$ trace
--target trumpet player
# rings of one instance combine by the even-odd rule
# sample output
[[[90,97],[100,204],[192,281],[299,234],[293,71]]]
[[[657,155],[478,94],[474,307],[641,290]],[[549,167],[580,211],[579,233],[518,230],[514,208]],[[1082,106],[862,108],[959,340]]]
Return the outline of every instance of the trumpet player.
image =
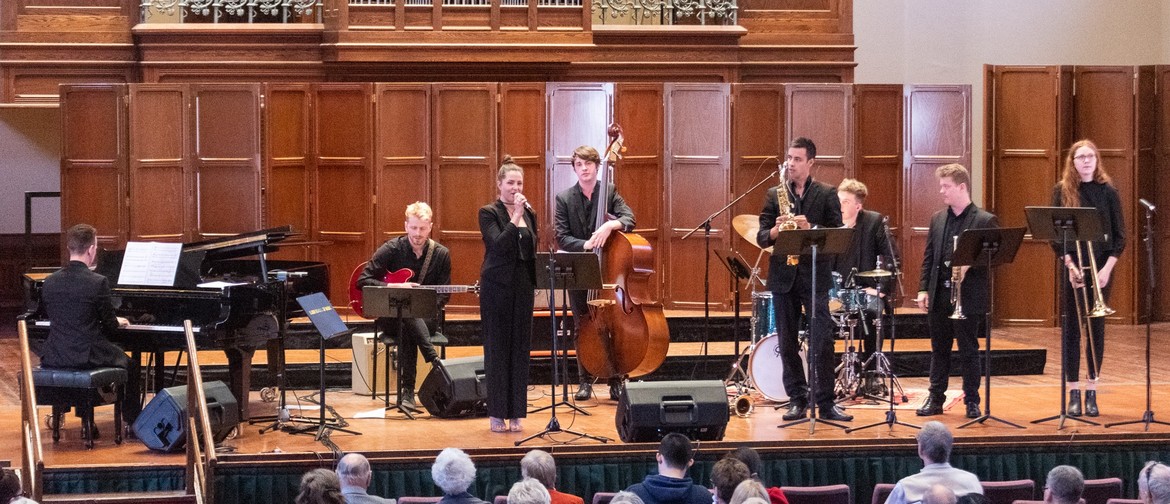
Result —
[[[783,381],[790,398],[790,406],[782,419],[794,420],[806,417],[810,399],[817,402],[819,419],[849,422],[853,418],[834,405],[833,325],[828,305],[833,259],[825,254],[818,257],[815,299],[810,299],[810,283],[812,279],[812,256],[789,257],[774,253],[769,262],[768,287],[772,292],[783,372]],[[811,172],[816,156],[816,146],[812,140],[800,136],[790,143],[786,157],[787,170],[779,185],[769,189],[759,219],[758,245],[763,248],[773,245],[783,229],[809,229],[813,227],[839,227],[843,225],[840,204],[834,187],[813,180]],[[798,341],[799,323],[802,306],[807,314],[816,309],[815,326],[811,328],[809,339],[810,364],[816,372],[816,397],[810,398]]]
[[[1083,395],[1085,404],[1082,410],[1082,392],[1079,374],[1081,347],[1080,324],[1086,308],[1090,309],[1109,298],[1112,271],[1127,244],[1119,195],[1101,164],[1099,152],[1094,143],[1088,140],[1080,140],[1072,145],[1065,160],[1062,178],[1053,190],[1053,206],[1076,207],[1095,207],[1099,212],[1106,235],[1104,241],[1090,243],[1070,243],[1070,253],[1063,256],[1062,261],[1068,272],[1069,283],[1061,282],[1064,295],[1062,334],[1064,350],[1064,370],[1069,392],[1067,414],[1071,416],[1098,416],[1099,410],[1096,399],[1096,392],[1104,347],[1104,317],[1090,317],[1085,343],[1088,383]],[[1081,289],[1083,293],[1082,307],[1079,311],[1073,289]],[[1064,253],[1061,243],[1055,243],[1054,248],[1058,256]]]
[[[967,229],[999,227],[996,216],[976,206],[971,199],[969,172],[959,163],[940,166],[935,172],[940,194],[947,208],[937,212],[931,217],[916,304],[928,312],[928,326],[931,339],[931,357],[929,395],[925,404],[915,412],[921,417],[942,414],[949,381],[952,343],[957,340],[967,418],[976,418],[980,415],[978,339],[984,328],[989,302],[986,267],[952,267],[951,263],[957,236]]]

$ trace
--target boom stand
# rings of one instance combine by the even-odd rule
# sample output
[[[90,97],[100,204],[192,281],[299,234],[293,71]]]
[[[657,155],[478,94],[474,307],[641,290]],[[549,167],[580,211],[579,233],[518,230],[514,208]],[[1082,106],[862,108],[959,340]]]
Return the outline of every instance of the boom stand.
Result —
[[[403,288],[383,286],[365,286],[363,290],[363,310],[366,316],[381,318],[392,318],[397,320],[399,342],[405,337],[405,318],[429,319],[437,316],[437,295],[435,290],[423,287],[413,288]],[[403,382],[402,360],[407,358],[416,359],[415,355],[407,356],[398,351],[397,384],[396,403],[392,408],[389,401],[390,394],[389,385],[389,365],[384,371],[384,382],[386,389],[384,408],[388,411],[394,409],[402,413],[411,420],[415,419],[414,415],[423,411],[411,404],[404,403],[401,388]]]
[[[1097,208],[1047,207],[1026,207],[1025,210],[1030,230],[1034,239],[1061,242],[1062,252],[1057,264],[1062,264],[1062,258],[1069,254],[1069,243],[1073,242],[1077,246],[1079,241],[1093,241],[1103,239],[1102,222]],[[1061,342],[1061,385],[1059,414],[1035,420],[1030,423],[1037,424],[1059,419],[1057,430],[1062,430],[1067,419],[1095,426],[1099,423],[1067,414],[1067,381],[1065,371],[1066,344],[1062,333]],[[1067,323],[1068,314],[1064,308],[1067,302],[1063,277],[1068,275],[1061,266],[1058,270],[1058,284],[1060,288],[1061,324],[1062,332]]]
[[[1152,398],[1151,375],[1151,326],[1152,314],[1147,314],[1145,360],[1146,358],[1146,409],[1141,419],[1110,423],[1104,426],[1109,427],[1141,423],[1145,424],[1145,430],[1148,431],[1151,424],[1170,425],[1168,422],[1155,420],[1151,402]],[[1152,206],[1146,206],[1146,220],[1144,241],[1147,254],[1147,268],[1146,303],[1147,307],[1153,307],[1153,293],[1156,286],[1156,279],[1153,249],[1154,230],[1153,225],[1153,214],[1155,210]]]
[[[1022,242],[1025,231],[1024,227],[1008,228],[970,229],[961,233],[955,250],[952,257],[952,266],[973,266],[981,263],[987,267],[987,287],[989,306],[984,316],[985,345],[984,356],[984,414],[961,425],[957,428],[964,428],[978,423],[982,424],[988,420],[994,420],[1021,429],[1025,427],[991,415],[991,403],[990,384],[992,375],[991,370],[991,322],[994,309],[994,278],[991,267],[1011,263]]]
[[[561,367],[567,367],[567,353],[563,353],[558,350],[556,329],[557,325],[557,311],[554,294],[559,287],[563,292],[563,305],[568,299],[568,290],[586,290],[602,288],[599,257],[593,252],[558,252],[554,253],[537,253],[536,262],[546,264],[545,268],[537,268],[536,286],[546,286],[548,291],[550,316],[552,332],[552,382],[549,406],[533,410],[533,412],[551,409],[551,417],[545,429],[537,433],[515,442],[515,447],[535,438],[551,438],[551,434],[561,432],[606,443],[610,440],[601,436],[597,436],[562,428],[556,416],[557,406],[563,404],[581,413],[588,415],[585,411],[566,401],[557,402],[557,390]],[[566,362],[559,362],[563,356]]]
[[[319,382],[320,406],[315,439],[328,447],[335,453],[340,453],[339,449],[329,438],[329,434],[333,431],[338,431],[361,436],[360,432],[343,428],[347,424],[343,421],[331,424],[325,420],[325,412],[327,408],[325,380],[325,341],[341,336],[352,334],[353,329],[348,329],[328,300],[323,294],[319,292],[296,298],[298,303],[309,317],[321,337],[319,341]],[[312,429],[312,425],[298,432],[307,434]]]
[[[800,255],[811,254],[811,270],[809,306],[809,369],[807,407],[808,417],[777,426],[783,428],[809,423],[809,434],[814,433],[817,420],[817,399],[819,372],[819,364],[824,356],[820,355],[821,340],[827,338],[831,344],[832,334],[819,334],[816,325],[819,300],[816,287],[817,263],[820,254],[836,255],[848,250],[854,229],[850,228],[821,228],[804,230],[786,230],[779,233],[774,244],[774,257],[782,258],[788,255]],[[845,430],[846,426],[820,419],[822,423]],[[785,368],[784,373],[791,372]]]

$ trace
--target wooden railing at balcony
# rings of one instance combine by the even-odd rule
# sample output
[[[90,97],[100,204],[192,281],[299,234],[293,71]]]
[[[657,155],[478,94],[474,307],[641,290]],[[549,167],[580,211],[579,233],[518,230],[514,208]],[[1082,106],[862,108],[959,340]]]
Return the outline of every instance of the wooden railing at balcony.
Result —
[[[217,460],[206,397],[203,386],[201,371],[198,361],[198,350],[195,342],[191,320],[184,320],[183,325],[186,339],[188,371],[187,393],[188,401],[186,423],[186,444],[187,448],[186,485],[187,494],[195,496],[197,503],[213,504],[215,473]]]
[[[21,418],[22,467],[24,472],[21,483],[24,494],[38,502],[42,501],[44,462],[37,413],[36,401],[32,378],[32,368],[26,321],[21,318],[18,322],[18,332],[20,348],[21,368],[20,388],[22,413]]]

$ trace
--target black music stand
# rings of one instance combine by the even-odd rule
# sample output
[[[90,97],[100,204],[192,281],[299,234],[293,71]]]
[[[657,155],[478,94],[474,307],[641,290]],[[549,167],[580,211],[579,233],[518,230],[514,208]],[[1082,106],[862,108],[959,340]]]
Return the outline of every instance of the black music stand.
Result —
[[[738,252],[733,249],[717,250],[715,252],[720,261],[728,270],[731,275],[729,279],[733,292],[733,324],[734,350],[736,362],[739,360],[740,348],[739,332],[740,322],[740,311],[741,297],[739,281],[750,279],[751,275],[751,270]]]
[[[297,297],[297,301],[311,321],[321,337],[319,341],[319,380],[320,408],[315,439],[329,447],[336,453],[340,452],[337,446],[333,444],[329,438],[329,434],[334,430],[361,436],[360,432],[343,428],[348,424],[343,422],[331,423],[326,421],[325,412],[327,408],[325,380],[325,342],[330,339],[351,334],[354,331],[346,326],[329,301],[321,292]],[[313,429],[311,425],[294,433],[308,433]]]
[[[363,312],[367,317],[372,316],[376,318],[392,318],[397,320],[398,336],[400,342],[405,336],[405,318],[429,319],[437,316],[437,292],[424,286],[413,288],[406,288],[383,286],[366,286],[362,288],[363,300]],[[397,379],[396,402],[394,406],[390,406],[389,375],[388,364],[384,372],[384,382],[386,389],[384,407],[387,411],[393,409],[398,410],[411,420],[416,419],[414,415],[423,411],[413,405],[404,404],[402,390],[402,360],[407,358],[416,359],[415,355],[405,356],[399,348],[396,375]]]
[[[849,248],[854,228],[818,228],[805,230],[786,230],[779,232],[773,247],[775,257],[783,257],[789,255],[811,255],[810,302],[812,306],[809,317],[809,338],[810,344],[808,388],[808,417],[777,426],[783,428],[808,423],[810,434],[814,433],[817,420],[818,366],[822,357],[818,348],[822,345],[812,343],[816,335],[817,291],[816,287],[817,261],[820,254],[835,255],[845,252]],[[825,420],[819,420],[822,423],[845,430],[846,426]],[[825,337],[832,339],[832,335],[821,335]]]
[[[528,441],[540,437],[550,437],[551,434],[561,432],[606,443],[610,440],[601,436],[597,436],[562,428],[556,415],[558,405],[565,405],[582,414],[589,415],[586,411],[568,402],[567,381],[563,386],[564,400],[557,402],[557,393],[561,368],[567,369],[567,350],[560,350],[557,343],[557,309],[555,299],[555,293],[558,288],[562,291],[562,313],[567,313],[568,290],[593,290],[602,288],[599,256],[593,252],[565,252],[547,253],[538,253],[535,262],[545,264],[544,268],[536,268],[536,289],[547,288],[549,299],[549,309],[552,332],[552,379],[550,405],[532,410],[536,412],[551,408],[551,417],[545,429],[515,442],[516,447]],[[570,324],[564,324],[566,331],[571,331]],[[562,317],[562,322],[567,319],[567,315]]]
[[[1007,228],[968,229],[960,234],[951,262],[952,267],[982,265],[987,267],[987,282],[989,306],[984,316],[985,343],[984,358],[984,414],[961,425],[957,428],[964,428],[977,423],[981,424],[990,419],[1021,429],[1025,427],[991,415],[990,397],[991,365],[991,322],[994,309],[994,278],[991,267],[1013,262],[1022,241],[1025,231],[1024,227]]]
[[[1062,247],[1062,252],[1057,264],[1063,264],[1063,257],[1069,254],[1069,242],[1096,241],[1104,238],[1103,223],[1096,208],[1088,207],[1042,207],[1032,206],[1024,208],[1033,239],[1060,242]],[[1034,420],[1030,423],[1037,424],[1059,419],[1057,430],[1062,430],[1067,419],[1095,426],[1100,424],[1091,420],[1067,415],[1067,383],[1065,371],[1065,359],[1066,343],[1061,333],[1061,376],[1060,409],[1059,414]],[[1057,275],[1061,316],[1061,328],[1063,332],[1068,315],[1065,311],[1066,302],[1063,276],[1067,275],[1062,266]]]

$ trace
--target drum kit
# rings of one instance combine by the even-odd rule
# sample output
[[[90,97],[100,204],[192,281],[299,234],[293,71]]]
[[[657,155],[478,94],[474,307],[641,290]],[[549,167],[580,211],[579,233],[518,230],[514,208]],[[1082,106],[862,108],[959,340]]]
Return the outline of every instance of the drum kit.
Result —
[[[829,301],[831,316],[838,329],[838,337],[845,342],[845,350],[836,371],[835,393],[839,402],[861,397],[882,401],[894,401],[896,396],[904,403],[907,397],[882,350],[884,299],[883,287],[894,277],[894,273],[883,268],[880,259],[875,270],[851,273],[847,279],[834,271]],[[748,281],[752,288],[750,328],[751,343],[734,359],[731,372],[724,381],[737,392],[729,405],[733,413],[742,417],[749,416],[754,407],[753,392],[774,403],[783,403],[789,399],[783,383],[783,370],[775,317],[773,293],[764,289],[765,281],[760,275],[759,263],[767,249],[761,249]],[[758,216],[745,214],[733,217],[733,228],[748,242],[755,244],[758,227]],[[876,332],[876,349],[868,359],[862,363],[856,344],[860,331],[866,333],[871,330]],[[807,373],[807,328],[799,332],[800,352]],[[889,377],[890,387],[882,382]]]

